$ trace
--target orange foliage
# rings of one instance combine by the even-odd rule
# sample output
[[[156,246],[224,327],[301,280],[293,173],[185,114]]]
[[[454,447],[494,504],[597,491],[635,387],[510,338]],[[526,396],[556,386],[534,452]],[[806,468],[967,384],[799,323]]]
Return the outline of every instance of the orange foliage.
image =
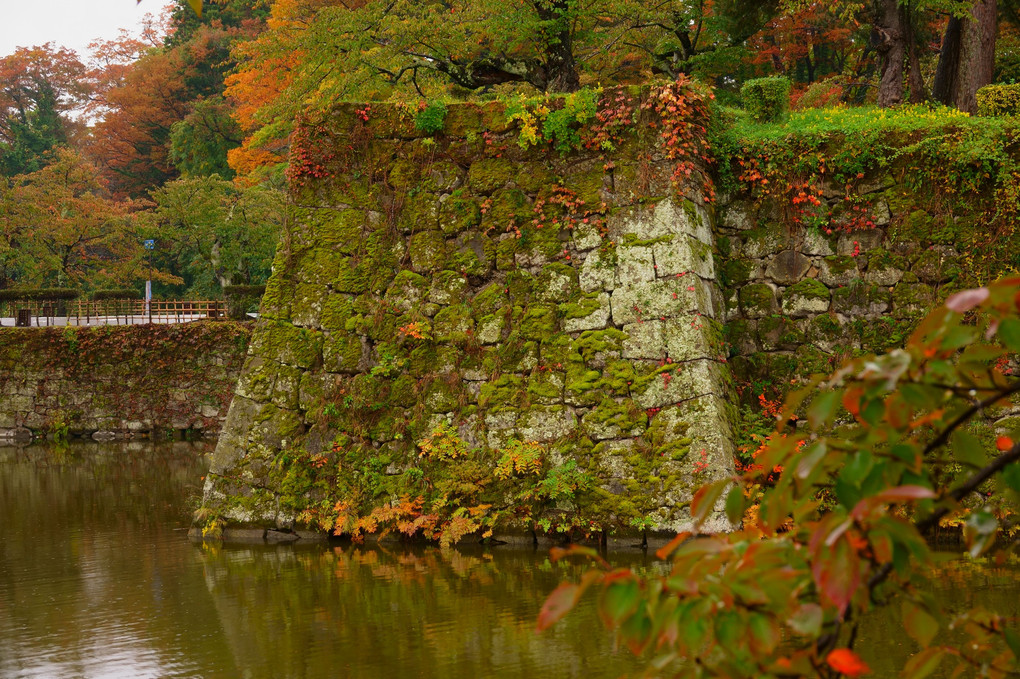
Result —
[[[841,648],[834,650],[828,654],[826,661],[831,668],[848,677],[858,677],[866,674],[870,674],[871,670],[855,652],[845,648]]]

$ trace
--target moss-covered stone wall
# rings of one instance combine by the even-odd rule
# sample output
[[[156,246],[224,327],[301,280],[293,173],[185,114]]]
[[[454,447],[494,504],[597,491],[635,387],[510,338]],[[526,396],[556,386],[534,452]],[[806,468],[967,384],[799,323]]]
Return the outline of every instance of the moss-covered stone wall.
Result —
[[[865,216],[850,216],[863,224],[853,229],[838,219],[821,227],[792,222],[782,211],[781,200],[753,201],[747,194],[721,195],[718,206],[717,243],[723,291],[726,298],[725,333],[738,390],[747,405],[779,399],[794,385],[814,374],[831,372],[848,358],[863,353],[881,353],[902,345],[922,317],[937,303],[959,288],[979,283],[966,273],[955,230],[940,237],[937,220],[923,210],[924,193],[907,189],[888,172],[863,179],[853,193],[854,204],[867,203]],[[828,190],[820,198],[830,213],[844,213],[847,201],[843,191]],[[994,204],[977,205],[974,212],[994,212]]]
[[[230,526],[305,528],[355,536],[394,530],[443,540],[527,532],[570,536],[659,534],[688,529],[692,487],[732,472],[735,452],[747,463],[759,439],[774,429],[780,402],[790,388],[859,354],[900,346],[924,314],[952,291],[979,283],[1000,266],[980,267],[966,243],[992,242],[1008,260],[1013,228],[994,182],[978,179],[965,191],[924,180],[935,157],[924,138],[947,139],[944,127],[901,133],[874,131],[883,153],[859,162],[855,136],[834,134],[791,156],[818,160],[795,165],[783,148],[804,146],[796,130],[746,144],[720,133],[714,159],[696,140],[710,137],[691,100],[667,88],[602,92],[597,114],[573,128],[549,113],[583,109],[579,99],[536,105],[451,105],[441,131],[430,135],[415,127],[416,110],[390,105],[342,105],[326,119],[303,122],[291,143],[292,211],[251,348],[207,484],[201,525],[215,532]],[[956,173],[970,176],[973,162],[957,158]],[[728,524],[718,515],[703,528],[724,530]],[[990,242],[982,225],[997,224]]]
[[[523,148],[501,105],[450,105],[442,132],[431,137],[414,128],[414,113],[391,105],[339,106],[328,119],[304,124],[292,150],[292,212],[261,309],[261,317],[207,484],[204,515],[237,524],[311,525],[357,534],[365,520],[418,494],[426,503],[407,522],[440,515],[456,523],[456,509],[472,506],[471,526],[483,535],[522,532],[640,534],[644,530],[676,531],[690,527],[688,505],[695,482],[732,472],[731,392],[723,355],[721,315],[725,303],[716,283],[712,208],[699,189],[706,183],[699,159],[692,176],[677,184],[677,160],[663,151],[659,121],[636,91],[619,95],[633,101],[631,130],[614,144],[559,153],[548,146]],[[532,486],[523,465],[513,468],[514,441],[539,444]],[[434,463],[435,428],[445,426],[464,447]],[[708,528],[726,527],[719,517]]]
[[[245,356],[251,333],[251,323],[199,322],[189,324],[88,327],[0,329],[0,436],[23,438],[48,435],[108,437],[189,430],[213,435],[220,430]]]

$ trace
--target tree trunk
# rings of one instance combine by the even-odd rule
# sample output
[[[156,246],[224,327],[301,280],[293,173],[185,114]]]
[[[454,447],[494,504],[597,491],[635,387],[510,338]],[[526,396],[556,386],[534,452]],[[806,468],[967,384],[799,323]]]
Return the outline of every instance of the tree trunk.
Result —
[[[547,75],[546,91],[557,92],[574,92],[580,88],[579,75],[573,52],[573,45],[567,0],[555,0],[551,3],[534,2],[533,5],[540,19],[548,25],[556,27],[555,33],[546,36],[546,45],[544,58]]]
[[[937,66],[932,95],[935,100],[948,106],[951,102],[956,85],[960,48],[961,20],[954,16],[949,19],[940,50],[939,60]]]
[[[922,103],[927,100],[927,94],[919,61],[917,40],[914,32],[909,9],[909,5],[901,5],[901,19],[905,28],[909,62],[908,81],[910,95],[909,99],[910,103]]]
[[[997,5],[996,0],[983,0],[974,3],[972,10],[972,18],[963,20],[961,30],[959,69],[953,103],[961,110],[973,113],[977,112],[976,90],[992,82],[994,71],[994,60],[996,33]]]
[[[877,51],[881,59],[881,77],[878,92],[878,105],[883,108],[901,104],[903,96],[903,78],[906,53],[906,43],[901,11],[897,0],[879,0],[878,19],[875,24]]]
[[[951,18],[943,42],[936,74],[934,97],[944,104],[955,106],[961,110],[973,113],[977,111],[976,93],[978,89],[992,82],[994,70],[994,57],[996,33],[997,0],[976,0],[971,10],[971,16],[963,19]]]

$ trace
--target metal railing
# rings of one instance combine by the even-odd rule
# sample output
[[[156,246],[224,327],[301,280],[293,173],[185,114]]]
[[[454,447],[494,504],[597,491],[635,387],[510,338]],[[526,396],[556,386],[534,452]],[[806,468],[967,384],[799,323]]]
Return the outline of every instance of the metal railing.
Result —
[[[188,322],[204,319],[224,319],[227,314],[226,302],[222,300],[161,300],[111,299],[107,300],[63,300],[56,302],[15,300],[0,302],[0,319],[15,319],[13,323],[8,320],[4,325],[31,325],[39,327],[62,325],[129,325],[149,323],[167,324]]]

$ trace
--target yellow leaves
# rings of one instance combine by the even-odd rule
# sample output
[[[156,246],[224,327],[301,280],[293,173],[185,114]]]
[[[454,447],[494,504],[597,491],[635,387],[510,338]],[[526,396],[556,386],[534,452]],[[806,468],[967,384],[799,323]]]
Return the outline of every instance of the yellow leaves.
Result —
[[[418,444],[419,450],[419,457],[430,459],[451,460],[466,456],[468,452],[466,444],[460,438],[451,425],[445,423],[441,423],[435,427],[430,435]]]
[[[498,480],[505,480],[515,476],[539,475],[542,471],[544,458],[544,449],[536,442],[523,442],[514,440],[504,449],[503,454],[497,464],[494,474]]]

